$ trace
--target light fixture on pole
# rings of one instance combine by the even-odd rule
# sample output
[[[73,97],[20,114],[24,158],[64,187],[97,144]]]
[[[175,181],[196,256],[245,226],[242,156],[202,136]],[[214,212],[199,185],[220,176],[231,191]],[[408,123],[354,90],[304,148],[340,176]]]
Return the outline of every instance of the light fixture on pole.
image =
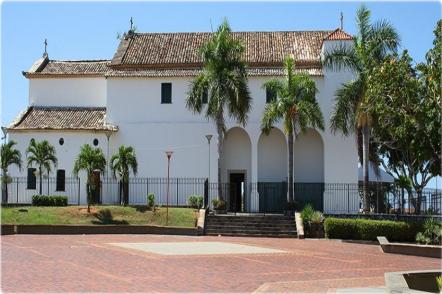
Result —
[[[209,134],[205,135],[205,136],[208,142],[208,176],[207,185],[208,191],[210,188],[210,143],[213,136],[214,135]],[[206,202],[206,197],[204,197],[203,202],[203,207],[206,207],[207,203]]]
[[[211,137],[212,139],[213,135],[209,134],[205,136],[208,142],[209,147],[208,152],[208,166],[209,164],[208,171],[208,180],[210,183],[210,147]]]
[[[173,153],[173,151],[167,151],[165,152],[168,160],[167,177],[167,187],[166,204],[166,226],[168,226],[168,216],[169,198],[169,194],[170,170],[170,160]]]

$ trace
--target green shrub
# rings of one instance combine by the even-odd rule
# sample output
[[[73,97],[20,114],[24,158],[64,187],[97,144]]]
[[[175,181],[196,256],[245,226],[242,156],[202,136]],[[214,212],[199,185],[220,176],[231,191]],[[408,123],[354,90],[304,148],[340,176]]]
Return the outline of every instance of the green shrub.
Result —
[[[377,236],[385,236],[390,241],[414,241],[414,237],[418,231],[422,228],[422,223],[418,222],[410,222],[379,220],[355,219],[325,218],[324,225],[325,233],[328,238],[363,240],[377,240]]]
[[[203,204],[203,196],[197,195],[190,195],[187,201],[189,206],[195,209],[199,209],[202,208]]]
[[[441,223],[432,218],[430,218],[425,221],[423,225],[423,230],[422,232],[418,232],[416,236],[416,240],[418,243],[427,244],[437,245],[442,244],[442,228]]]
[[[442,291],[442,276],[440,276],[436,278],[436,280],[439,290]]]
[[[68,204],[68,198],[65,196],[54,196],[38,195],[34,195],[32,198],[32,205],[35,206],[67,206]]]
[[[324,219],[324,218],[323,214],[319,211],[314,211],[314,212],[311,216],[310,220],[310,224],[312,224],[319,225],[323,223]]]
[[[155,195],[153,193],[149,193],[151,194],[148,194],[147,199],[147,203],[148,207],[152,208],[153,207],[155,206]]]
[[[226,208],[226,202],[224,200],[218,199],[213,199],[212,202],[212,204],[215,210],[225,210]]]
[[[312,216],[313,215],[315,211],[312,205],[310,204],[306,204],[308,205],[305,205],[301,212],[301,217],[303,221],[304,226],[309,226],[310,222],[311,222]]]

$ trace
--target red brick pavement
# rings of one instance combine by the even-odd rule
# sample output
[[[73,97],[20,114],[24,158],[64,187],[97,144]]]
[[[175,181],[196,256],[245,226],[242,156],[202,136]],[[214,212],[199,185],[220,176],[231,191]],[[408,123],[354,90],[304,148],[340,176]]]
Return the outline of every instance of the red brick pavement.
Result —
[[[4,292],[255,292],[334,292],[337,288],[360,287],[378,287],[384,285],[384,273],[396,271],[441,268],[440,260],[428,258],[388,254],[384,254],[379,246],[373,245],[348,243],[331,240],[309,240],[262,238],[163,236],[157,235],[12,235],[1,237],[2,273],[1,287]],[[218,241],[260,246],[286,250],[288,253],[264,254],[209,255],[189,256],[165,256],[112,246],[107,243],[114,242],[175,242]]]

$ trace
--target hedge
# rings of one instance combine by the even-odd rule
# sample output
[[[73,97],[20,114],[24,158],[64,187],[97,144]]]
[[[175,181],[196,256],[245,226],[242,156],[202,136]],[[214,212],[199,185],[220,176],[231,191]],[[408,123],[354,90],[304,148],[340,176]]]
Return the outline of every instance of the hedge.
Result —
[[[32,198],[32,205],[35,206],[67,206],[68,202],[68,198],[65,196],[54,196],[38,195],[34,195]]]
[[[346,219],[329,217],[324,220],[324,226],[326,237],[331,238],[343,239],[364,240],[377,240],[377,236],[385,236],[390,241],[409,241],[414,242],[417,233],[423,229],[423,222],[408,222],[398,221],[378,220],[356,219]]]

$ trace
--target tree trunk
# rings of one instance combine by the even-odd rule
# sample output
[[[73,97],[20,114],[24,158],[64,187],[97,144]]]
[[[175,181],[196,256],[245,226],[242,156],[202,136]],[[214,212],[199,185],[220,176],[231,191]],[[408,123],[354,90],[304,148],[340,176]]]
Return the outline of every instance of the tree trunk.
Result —
[[[217,145],[218,149],[218,160],[217,158],[218,164],[218,197],[220,200],[224,200],[224,198],[222,188],[222,184],[221,163],[221,159],[223,140],[223,132],[222,119],[222,115],[223,114],[219,115],[216,122],[218,139]]]
[[[39,181],[40,179],[39,186],[39,194],[42,195],[42,170],[40,165],[39,170]]]
[[[87,212],[90,213],[90,206],[92,199],[92,191],[93,191],[92,187],[91,178],[93,181],[93,174],[92,172],[88,174],[87,187]]]
[[[369,146],[370,134],[370,130],[368,125],[364,125],[362,128],[363,144],[363,212],[366,213],[370,212],[369,197],[368,185],[369,183]]]
[[[288,135],[288,185],[288,194],[289,202],[295,201],[294,200],[294,195],[293,191],[294,187],[293,176],[293,153],[294,137],[293,132],[289,132]]]
[[[417,197],[415,204],[416,203],[415,209],[415,213],[416,215],[420,215],[421,210],[422,194],[422,189],[420,188],[416,189],[415,188],[416,193],[416,197]]]
[[[7,181],[4,183],[5,187],[5,199],[4,197],[5,203],[8,203],[8,183]]]

